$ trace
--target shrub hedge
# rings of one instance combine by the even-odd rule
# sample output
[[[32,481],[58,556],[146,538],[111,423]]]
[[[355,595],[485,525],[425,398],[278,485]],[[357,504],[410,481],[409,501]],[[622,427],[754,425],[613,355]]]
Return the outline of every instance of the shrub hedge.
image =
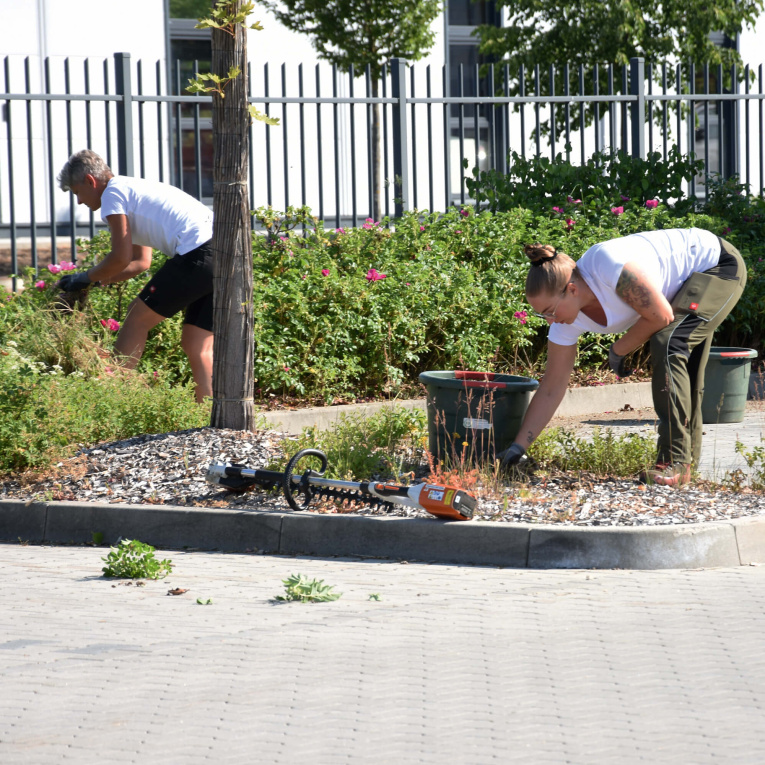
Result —
[[[658,198],[680,193],[678,177],[696,166],[671,157],[673,178],[658,189],[644,189],[639,172],[621,157],[620,169],[630,182],[615,199],[617,184],[610,179],[599,189],[559,177],[557,189],[532,185],[546,176],[537,168],[525,172],[524,206],[494,212],[467,207],[440,214],[413,210],[396,222],[368,220],[361,228],[328,230],[305,207],[281,213],[263,207],[254,212],[265,233],[253,233],[255,376],[260,395],[285,394],[330,401],[337,397],[391,395],[416,382],[418,373],[426,369],[471,368],[522,372],[531,368],[543,352],[546,324],[530,314],[523,295],[527,264],[522,252],[523,244],[538,241],[553,244],[578,259],[595,242],[645,230],[698,225],[726,238],[741,250],[749,265],[749,283],[739,306],[718,332],[717,344],[758,347],[763,331],[765,208],[736,182],[715,183],[706,206],[698,212],[682,198],[670,204]],[[34,331],[30,318],[51,306],[56,276],[44,273],[27,279],[46,283],[5,300],[0,309],[0,345],[13,338],[22,354],[72,372],[78,366],[64,347],[51,348],[50,338]],[[179,344],[181,317],[163,323],[151,336],[140,370],[147,374],[159,373],[168,384],[187,384],[191,374]],[[113,332],[101,322],[123,320],[127,306],[149,277],[149,273],[121,285],[93,290],[86,310],[91,336],[108,346]],[[579,366],[603,366],[610,337],[590,336],[580,343]],[[84,261],[94,260],[109,250],[108,234],[100,234],[84,247]],[[661,176],[654,159],[648,178]],[[157,253],[150,274],[165,260]]]

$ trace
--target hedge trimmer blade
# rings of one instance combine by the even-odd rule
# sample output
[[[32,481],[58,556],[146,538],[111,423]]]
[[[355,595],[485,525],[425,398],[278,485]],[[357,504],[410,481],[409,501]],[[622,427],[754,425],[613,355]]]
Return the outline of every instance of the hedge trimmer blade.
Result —
[[[386,482],[365,481],[361,482],[345,481],[323,477],[327,466],[327,459],[323,452],[313,449],[307,449],[299,452],[290,459],[283,473],[267,470],[253,469],[237,465],[214,464],[209,466],[206,473],[206,480],[230,491],[243,492],[258,486],[265,488],[281,487],[288,503],[294,511],[306,510],[315,497],[327,498],[342,503],[358,503],[371,506],[391,507],[397,505],[423,510],[437,517],[455,520],[470,520],[473,516],[478,502],[473,495],[457,487],[423,483],[408,486]],[[307,470],[301,475],[296,475],[296,467],[301,459],[313,456],[321,461],[320,471]]]

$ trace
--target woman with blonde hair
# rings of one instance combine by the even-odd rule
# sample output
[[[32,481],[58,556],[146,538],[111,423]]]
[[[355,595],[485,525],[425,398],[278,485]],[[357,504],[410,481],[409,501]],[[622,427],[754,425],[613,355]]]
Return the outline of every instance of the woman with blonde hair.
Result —
[[[526,284],[526,296],[535,314],[549,322],[547,367],[513,444],[497,456],[503,468],[517,464],[553,416],[565,394],[576,359],[577,339],[584,331],[621,335],[609,349],[609,365],[618,378],[630,375],[624,358],[649,341],[652,366],[652,395],[658,419],[657,465],[640,479],[671,487],[688,482],[701,454],[704,373],[714,331],[737,303],[746,283],[746,267],[740,254],[732,245],[708,231],[692,228],[649,231],[607,241],[590,247],[577,262],[549,245],[531,245],[524,248],[531,265]]]

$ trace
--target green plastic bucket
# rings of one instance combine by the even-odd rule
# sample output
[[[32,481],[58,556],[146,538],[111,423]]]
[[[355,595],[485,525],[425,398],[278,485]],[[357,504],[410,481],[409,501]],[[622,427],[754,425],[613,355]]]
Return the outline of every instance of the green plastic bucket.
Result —
[[[439,460],[447,459],[453,461],[465,458],[475,462],[494,459],[495,453],[507,448],[515,439],[533,393],[538,387],[538,381],[523,376],[467,371],[430,371],[419,374],[419,380],[427,388],[427,408],[429,451]]]
[[[743,422],[748,393],[751,368],[751,360],[757,357],[757,350],[731,347],[711,347],[705,374],[704,393],[702,401],[702,421],[706,424]]]

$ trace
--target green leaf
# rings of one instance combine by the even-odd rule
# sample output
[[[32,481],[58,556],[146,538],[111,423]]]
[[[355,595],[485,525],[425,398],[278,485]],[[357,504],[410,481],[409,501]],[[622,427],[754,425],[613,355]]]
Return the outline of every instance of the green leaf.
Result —
[[[252,119],[263,122],[269,125],[278,125],[280,121],[278,118],[274,118],[267,115],[259,110],[254,105],[250,104],[248,106],[248,112]]]

